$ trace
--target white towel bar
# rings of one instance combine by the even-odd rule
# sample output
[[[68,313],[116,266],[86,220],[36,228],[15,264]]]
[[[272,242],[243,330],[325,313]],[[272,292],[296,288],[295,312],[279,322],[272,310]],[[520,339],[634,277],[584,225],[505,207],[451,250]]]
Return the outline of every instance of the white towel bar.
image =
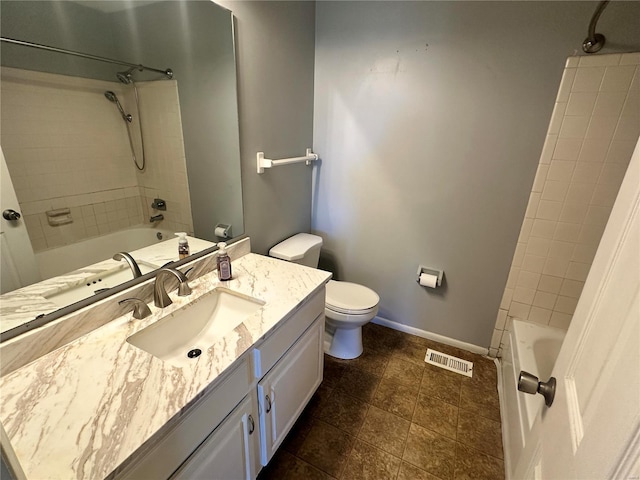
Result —
[[[307,148],[305,156],[274,160],[264,158],[264,152],[257,152],[257,173],[260,174],[264,173],[264,169],[284,165],[296,163],[304,162],[308,165],[310,165],[312,161],[318,160],[318,155],[313,153],[311,148]]]

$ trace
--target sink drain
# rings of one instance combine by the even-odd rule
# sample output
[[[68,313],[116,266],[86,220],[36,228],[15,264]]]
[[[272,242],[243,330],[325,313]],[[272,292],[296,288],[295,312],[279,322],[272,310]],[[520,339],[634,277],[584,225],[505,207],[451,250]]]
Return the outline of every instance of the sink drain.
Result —
[[[195,358],[201,355],[202,352],[201,349],[196,348],[191,350],[187,353],[188,358]]]

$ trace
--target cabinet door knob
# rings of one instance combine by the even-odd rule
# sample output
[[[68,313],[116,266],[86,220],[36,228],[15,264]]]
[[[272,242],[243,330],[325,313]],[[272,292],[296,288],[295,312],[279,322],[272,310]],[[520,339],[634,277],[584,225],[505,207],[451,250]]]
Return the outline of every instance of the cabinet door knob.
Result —
[[[271,400],[268,394],[267,396],[266,394],[265,399],[267,402],[266,413],[268,413],[270,412],[272,407]]]
[[[255,428],[255,424],[252,415],[250,415],[248,416],[249,428],[249,435],[250,435],[254,432]]]

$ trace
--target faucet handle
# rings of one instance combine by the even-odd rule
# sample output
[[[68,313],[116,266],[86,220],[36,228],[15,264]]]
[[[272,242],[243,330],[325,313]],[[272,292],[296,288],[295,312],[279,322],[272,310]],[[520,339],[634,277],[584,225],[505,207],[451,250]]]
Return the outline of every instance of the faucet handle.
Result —
[[[133,303],[134,306],[133,311],[133,317],[137,319],[142,319],[148,317],[152,313],[149,307],[143,300],[136,298],[127,298],[117,302],[121,305],[127,303]]]
[[[192,293],[192,289],[191,288],[188,284],[186,279],[183,281],[179,282],[178,291],[178,296],[187,296],[191,294]]]

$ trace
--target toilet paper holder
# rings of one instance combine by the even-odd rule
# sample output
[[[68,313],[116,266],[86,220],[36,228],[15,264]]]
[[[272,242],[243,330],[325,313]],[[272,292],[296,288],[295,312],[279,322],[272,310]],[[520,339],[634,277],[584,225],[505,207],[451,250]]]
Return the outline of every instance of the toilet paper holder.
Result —
[[[231,225],[223,224],[220,223],[215,225],[214,229],[214,233],[217,237],[226,239],[231,238]]]
[[[420,283],[420,278],[421,274],[433,275],[437,277],[437,281],[436,286],[441,286],[443,277],[444,271],[442,270],[426,267],[422,265],[419,265],[417,273],[417,278],[416,280],[419,285]]]

